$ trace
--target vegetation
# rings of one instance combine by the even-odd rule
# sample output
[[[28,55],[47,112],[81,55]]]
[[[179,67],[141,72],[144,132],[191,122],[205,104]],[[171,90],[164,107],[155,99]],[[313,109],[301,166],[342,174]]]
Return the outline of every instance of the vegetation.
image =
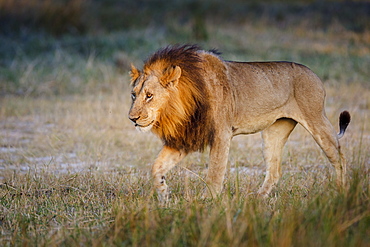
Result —
[[[175,1],[172,5],[159,1],[69,1],[4,1],[0,2],[0,246],[87,246],[358,246],[370,246],[370,88],[369,77],[370,51],[369,4],[364,2],[327,1],[269,1],[262,3],[255,1],[245,4],[241,1]],[[170,201],[164,206],[159,203],[151,186],[150,167],[162,144],[153,135],[138,133],[126,118],[130,102],[128,70],[131,62],[139,66],[146,57],[160,47],[174,43],[199,43],[206,49],[218,48],[225,59],[242,61],[283,60],[295,61],[309,66],[323,79],[327,92],[326,108],[329,119],[337,126],[339,112],[345,109],[351,112],[353,119],[341,143],[348,162],[349,190],[341,193],[335,186],[333,169],[310,135],[300,125],[295,129],[285,148],[283,162],[283,179],[269,198],[263,199],[255,195],[264,178],[264,167],[259,134],[235,138],[231,147],[227,177],[223,195],[213,200],[202,200],[201,195],[206,186],[203,181],[207,167],[208,153],[190,155],[168,175],[168,181],[172,192]],[[342,7],[352,5],[352,13]],[[59,21],[54,15],[62,10]]]

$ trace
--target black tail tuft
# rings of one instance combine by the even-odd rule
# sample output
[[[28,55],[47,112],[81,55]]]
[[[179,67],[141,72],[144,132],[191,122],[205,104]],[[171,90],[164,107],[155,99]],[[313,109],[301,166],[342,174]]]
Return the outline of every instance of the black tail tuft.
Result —
[[[338,135],[338,138],[344,137],[343,136],[351,120],[351,117],[348,111],[343,111],[340,115],[339,119],[339,123],[340,131]]]

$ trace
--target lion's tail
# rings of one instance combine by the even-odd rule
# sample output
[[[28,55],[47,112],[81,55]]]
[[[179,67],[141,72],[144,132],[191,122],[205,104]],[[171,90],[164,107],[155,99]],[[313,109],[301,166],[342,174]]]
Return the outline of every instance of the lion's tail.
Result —
[[[339,122],[340,132],[338,133],[338,137],[339,139],[342,138],[345,133],[346,129],[348,126],[351,120],[351,117],[348,111],[344,111],[340,114],[339,118]]]

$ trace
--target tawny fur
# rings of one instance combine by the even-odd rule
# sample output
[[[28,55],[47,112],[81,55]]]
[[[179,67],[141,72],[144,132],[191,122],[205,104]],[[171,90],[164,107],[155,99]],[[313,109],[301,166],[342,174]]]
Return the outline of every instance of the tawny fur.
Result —
[[[210,158],[207,179],[210,194],[215,195],[221,192],[226,168],[231,139],[234,135],[255,133],[261,131],[264,142],[264,157],[267,167],[266,178],[258,194],[268,195],[281,176],[281,157],[284,144],[297,123],[301,124],[314,138],[335,168],[338,186],[345,187],[346,167],[345,160],[341,151],[337,134],[327,118],[324,109],[325,91],[321,81],[311,70],[302,65],[289,62],[253,62],[243,63],[222,60],[217,53],[203,51],[198,46],[179,45],[163,48],[147,59],[142,72],[132,66],[131,74],[132,94],[133,102],[128,116],[139,129],[145,131],[150,130],[161,138],[164,146],[153,165],[152,170],[155,187],[160,197],[166,198],[168,193],[164,175],[190,152],[203,151],[206,146],[210,146]],[[350,121],[349,112],[343,112],[340,119],[340,136],[342,136]]]

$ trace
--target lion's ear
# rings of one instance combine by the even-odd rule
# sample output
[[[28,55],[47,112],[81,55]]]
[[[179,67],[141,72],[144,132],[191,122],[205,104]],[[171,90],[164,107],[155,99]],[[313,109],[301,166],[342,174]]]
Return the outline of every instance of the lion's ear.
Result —
[[[167,68],[163,74],[160,80],[161,84],[165,87],[166,87],[169,85],[177,86],[177,84],[181,75],[181,68],[178,66],[172,66],[168,68]]]
[[[131,84],[133,84],[140,75],[140,73],[138,69],[133,65],[131,63],[131,69],[130,74],[131,80]]]

